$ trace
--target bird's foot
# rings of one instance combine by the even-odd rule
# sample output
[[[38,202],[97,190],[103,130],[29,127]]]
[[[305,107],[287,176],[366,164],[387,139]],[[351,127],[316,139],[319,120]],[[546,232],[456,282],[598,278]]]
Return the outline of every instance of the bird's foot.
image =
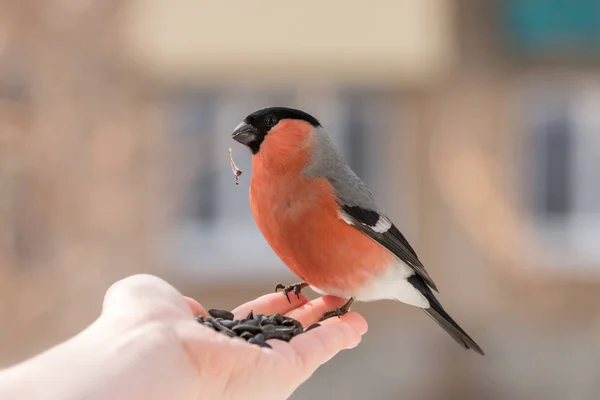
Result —
[[[292,303],[289,297],[289,292],[293,292],[299,300],[299,296],[301,292],[305,287],[309,286],[309,284],[305,282],[301,282],[299,283],[294,284],[286,286],[285,286],[280,283],[276,285],[275,292],[282,290],[288,301],[288,302]]]
[[[341,307],[331,311],[325,313],[323,317],[319,320],[322,321],[337,316],[338,318],[347,313],[355,299],[351,297],[346,304],[345,304]]]

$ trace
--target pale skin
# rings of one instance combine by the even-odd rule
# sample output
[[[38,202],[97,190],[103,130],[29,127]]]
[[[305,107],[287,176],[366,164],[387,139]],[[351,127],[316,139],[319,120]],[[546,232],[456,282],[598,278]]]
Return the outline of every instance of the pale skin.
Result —
[[[206,316],[206,311],[197,301],[183,296],[165,281],[151,275],[137,275],[118,282],[107,291],[100,317],[77,336],[25,362],[0,372],[0,399],[129,399],[173,399],[177,400],[224,399],[247,399],[259,392],[262,400],[286,399],[321,365],[329,360],[342,350],[356,347],[367,330],[366,320],[354,312],[322,322],[322,326],[294,338],[288,343],[275,340],[267,341],[274,349],[260,348],[238,339],[231,339],[197,323],[193,317],[199,315]],[[299,320],[305,327],[318,321],[325,311],[342,306],[345,300],[326,295],[310,302],[304,295],[290,296],[291,303],[280,293],[271,293],[242,305],[233,310],[236,317],[245,317],[251,309],[256,313],[271,314],[279,312]]]

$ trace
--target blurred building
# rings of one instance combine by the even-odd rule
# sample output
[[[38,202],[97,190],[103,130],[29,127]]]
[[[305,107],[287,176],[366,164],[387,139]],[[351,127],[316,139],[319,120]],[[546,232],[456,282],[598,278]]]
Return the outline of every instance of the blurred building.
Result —
[[[600,391],[600,322],[598,289],[600,256],[600,5],[591,0],[476,1],[472,0],[379,0],[364,4],[306,1],[299,3],[264,1],[230,3],[164,0],[124,2],[113,0],[77,6],[68,1],[52,0],[42,4],[4,4],[0,17],[0,314],[0,363],[5,364],[27,357],[81,329],[98,315],[103,293],[113,281],[139,271],[159,274],[208,307],[229,308],[272,289],[276,283],[295,280],[267,246],[251,219],[247,195],[251,168],[249,154],[230,139],[230,132],[248,113],[268,105],[299,107],[319,118],[358,175],[364,180],[409,239],[441,289],[440,301],[488,353],[484,358],[463,351],[420,311],[390,302],[357,305],[371,326],[361,345],[322,367],[293,398],[458,399],[594,399]],[[236,187],[226,158],[229,146],[244,173]]]

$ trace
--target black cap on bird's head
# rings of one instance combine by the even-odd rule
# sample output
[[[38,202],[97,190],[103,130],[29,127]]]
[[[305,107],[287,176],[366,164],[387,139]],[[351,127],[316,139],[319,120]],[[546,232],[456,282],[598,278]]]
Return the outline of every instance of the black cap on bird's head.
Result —
[[[282,107],[271,107],[259,110],[247,116],[234,130],[232,134],[233,139],[249,148],[253,154],[257,154],[265,137],[281,120],[288,119],[302,120],[308,122],[314,127],[321,127],[320,122],[312,116],[300,110]]]

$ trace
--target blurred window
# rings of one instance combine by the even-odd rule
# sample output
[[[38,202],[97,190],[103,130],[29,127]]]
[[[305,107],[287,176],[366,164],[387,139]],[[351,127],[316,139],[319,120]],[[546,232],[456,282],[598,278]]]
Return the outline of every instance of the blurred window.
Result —
[[[531,193],[531,202],[546,263],[550,265],[596,265],[600,256],[600,85],[590,86],[565,90],[544,90],[535,94],[529,104],[526,114],[530,117],[531,180],[527,180],[528,187],[526,192]]]

